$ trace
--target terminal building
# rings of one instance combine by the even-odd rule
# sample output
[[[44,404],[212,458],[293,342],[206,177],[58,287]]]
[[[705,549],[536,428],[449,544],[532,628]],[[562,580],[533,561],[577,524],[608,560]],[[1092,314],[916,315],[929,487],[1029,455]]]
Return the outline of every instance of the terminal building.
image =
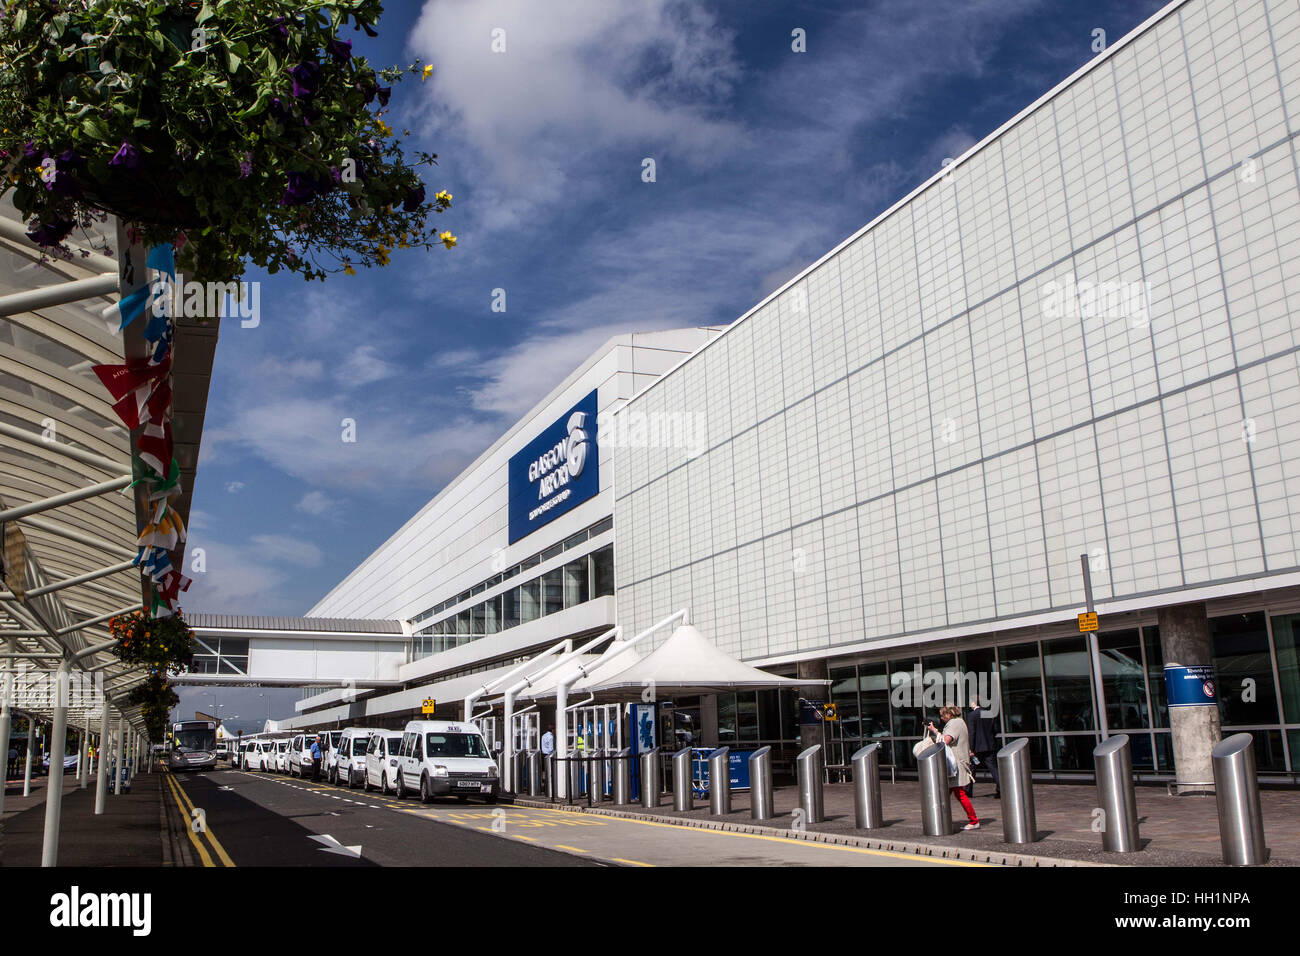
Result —
[[[1004,738],[1029,737],[1035,771],[1057,777],[1091,773],[1093,746],[1106,735],[1129,734],[1136,771],[1190,786],[1210,780],[1209,747],[1222,733],[1250,731],[1261,774],[1293,782],[1300,771],[1300,379],[1300,253],[1300,8],[1291,2],[1173,2],[728,326],[618,337],[596,353],[309,612],[309,617],[392,619],[409,639],[405,660],[388,675],[401,689],[337,687],[304,700],[290,726],[410,718],[429,697],[450,704],[559,640],[581,641],[616,624],[635,634],[682,608],[719,650],[776,675],[798,678],[837,706],[838,720],[819,729],[836,764],[866,741],[885,744],[886,762],[905,769],[931,703],[912,693],[932,675],[957,675],[997,711]],[[661,738],[789,751],[808,738],[802,691],[782,689],[658,700]]]

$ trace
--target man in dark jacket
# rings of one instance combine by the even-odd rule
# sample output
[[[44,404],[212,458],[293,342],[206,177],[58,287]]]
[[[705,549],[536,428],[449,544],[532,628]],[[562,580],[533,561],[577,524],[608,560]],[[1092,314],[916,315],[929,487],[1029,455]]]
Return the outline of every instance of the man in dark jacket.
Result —
[[[971,752],[977,759],[979,765],[990,773],[995,787],[994,797],[1000,797],[1000,783],[996,757],[996,752],[998,748],[997,735],[998,730],[996,718],[980,708],[977,701],[972,701],[968,720],[971,736]],[[973,780],[968,790],[969,795],[973,797]]]

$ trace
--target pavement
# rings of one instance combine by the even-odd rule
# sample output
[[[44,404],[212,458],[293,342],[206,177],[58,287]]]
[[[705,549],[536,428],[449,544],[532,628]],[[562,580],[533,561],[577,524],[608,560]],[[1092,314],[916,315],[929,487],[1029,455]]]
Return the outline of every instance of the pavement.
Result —
[[[824,788],[824,822],[792,831],[793,811],[798,805],[798,789],[791,786],[774,789],[775,818],[760,823],[751,819],[749,792],[734,791],[730,815],[712,816],[706,800],[696,799],[693,811],[673,811],[671,794],[663,796],[663,805],[651,810],[635,805],[617,807],[606,801],[594,812],[713,827],[719,826],[812,841],[843,841],[856,846],[910,854],[1017,866],[1056,865],[1110,865],[1222,867],[1215,796],[1168,796],[1164,787],[1136,787],[1141,851],[1120,855],[1103,850],[1101,829],[1094,829],[1096,798],[1095,784],[1035,784],[1034,794],[1038,842],[1013,846],[1003,841],[1001,810],[990,783],[977,783],[974,805],[982,827],[973,831],[960,830],[966,817],[954,799],[952,805],[955,833],[946,837],[925,836],[920,825],[920,789],[918,781],[882,782],[883,829],[860,830],[855,827],[852,784],[827,784]],[[1261,790],[1261,805],[1270,866],[1300,866],[1300,791],[1293,789]],[[571,811],[586,809],[585,797],[571,807],[521,795],[519,805],[565,807]]]

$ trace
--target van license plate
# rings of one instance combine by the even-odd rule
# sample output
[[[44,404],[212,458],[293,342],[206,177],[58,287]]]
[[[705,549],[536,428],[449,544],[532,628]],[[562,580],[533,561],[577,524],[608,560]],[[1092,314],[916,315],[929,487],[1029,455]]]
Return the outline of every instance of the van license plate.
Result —
[[[456,786],[463,788],[477,788],[481,785],[476,781],[458,781]]]
[[[480,792],[486,794],[490,794],[492,790],[490,785],[485,784],[480,787]]]

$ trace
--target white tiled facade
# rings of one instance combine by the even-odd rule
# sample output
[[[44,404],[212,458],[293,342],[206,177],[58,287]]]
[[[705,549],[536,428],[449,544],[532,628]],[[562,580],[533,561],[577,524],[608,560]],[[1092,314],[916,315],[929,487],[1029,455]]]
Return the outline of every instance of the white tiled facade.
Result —
[[[1167,605],[1196,589],[1264,579],[1294,584],[1300,555],[1300,168],[1293,139],[1300,129],[1300,5],[1293,0],[1191,0],[1168,8],[745,316],[634,400],[619,414],[702,416],[706,448],[618,448],[614,454],[618,621],[635,632],[683,605],[719,646],[748,660],[771,662],[1039,620],[1066,620],[1084,603],[1079,555],[1090,554],[1098,607]]]

